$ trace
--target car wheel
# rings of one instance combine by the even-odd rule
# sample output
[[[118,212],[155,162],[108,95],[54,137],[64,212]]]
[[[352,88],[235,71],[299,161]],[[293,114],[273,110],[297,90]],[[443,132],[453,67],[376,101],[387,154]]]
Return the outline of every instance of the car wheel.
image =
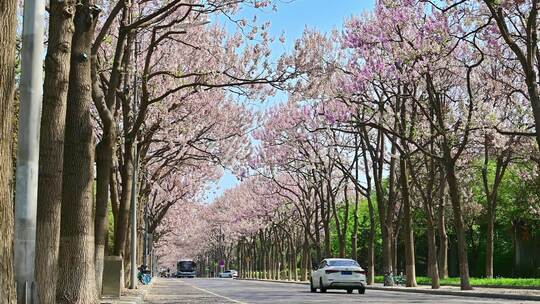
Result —
[[[347,289],[347,293],[350,294],[352,294],[353,290],[351,289]]]
[[[322,293],[326,293],[327,290],[324,286],[322,282],[322,278],[321,277],[319,284],[320,292]]]
[[[362,289],[361,287],[358,291],[359,294],[365,294],[366,289],[365,288],[364,286]]]
[[[316,292],[317,289],[314,287],[312,279],[310,279],[310,290],[312,293]]]

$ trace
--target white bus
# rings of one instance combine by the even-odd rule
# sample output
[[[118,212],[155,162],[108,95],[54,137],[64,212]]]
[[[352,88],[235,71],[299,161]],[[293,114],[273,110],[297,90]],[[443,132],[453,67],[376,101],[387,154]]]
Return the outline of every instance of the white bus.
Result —
[[[197,274],[196,269],[196,264],[193,260],[189,259],[181,259],[177,264],[177,272],[176,276],[179,278],[185,277],[192,278],[196,277]]]

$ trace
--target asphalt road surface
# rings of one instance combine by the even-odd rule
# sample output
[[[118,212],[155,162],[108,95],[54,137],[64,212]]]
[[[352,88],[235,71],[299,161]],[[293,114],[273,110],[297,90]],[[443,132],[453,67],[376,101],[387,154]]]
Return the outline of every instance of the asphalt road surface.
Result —
[[[172,279],[157,279],[146,298],[145,303],[152,304],[196,304],[239,303],[269,303],[273,304],[284,303],[336,303],[340,304],[353,303],[482,303],[496,304],[501,303],[537,303],[539,302],[516,301],[509,300],[421,294],[398,292],[367,290],[365,295],[361,295],[356,292],[348,295],[345,291],[335,290],[329,290],[326,294],[316,293],[311,293],[306,285],[224,279]]]

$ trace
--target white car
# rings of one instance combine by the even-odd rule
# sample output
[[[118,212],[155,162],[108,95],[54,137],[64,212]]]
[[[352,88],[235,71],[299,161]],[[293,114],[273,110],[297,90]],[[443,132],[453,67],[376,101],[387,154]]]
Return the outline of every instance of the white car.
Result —
[[[358,290],[359,294],[364,294],[366,287],[366,271],[355,261],[351,259],[345,259],[329,258],[322,261],[318,267],[318,269],[312,271],[310,281],[310,291],[315,293],[318,288],[322,294],[329,289],[342,289],[347,290],[347,293],[352,293],[354,289]]]
[[[223,272],[220,272],[218,276],[220,278],[232,278],[237,277],[237,272],[234,270],[227,270]]]

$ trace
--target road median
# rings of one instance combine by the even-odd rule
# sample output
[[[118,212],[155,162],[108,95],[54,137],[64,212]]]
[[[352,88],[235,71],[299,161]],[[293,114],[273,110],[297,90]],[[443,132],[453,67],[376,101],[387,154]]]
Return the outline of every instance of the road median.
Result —
[[[460,288],[455,286],[443,286],[439,289],[433,289],[429,286],[422,285],[415,287],[393,286],[384,286],[381,284],[376,283],[376,284],[366,286],[368,290],[373,290],[399,292],[418,293],[437,295],[486,298],[532,301],[540,301],[540,290],[536,289],[528,289],[518,288],[514,289],[510,288],[491,288],[477,287],[472,290],[460,290]],[[269,279],[239,279],[241,280],[260,281],[276,283],[309,285],[309,282],[305,281],[267,280]]]

